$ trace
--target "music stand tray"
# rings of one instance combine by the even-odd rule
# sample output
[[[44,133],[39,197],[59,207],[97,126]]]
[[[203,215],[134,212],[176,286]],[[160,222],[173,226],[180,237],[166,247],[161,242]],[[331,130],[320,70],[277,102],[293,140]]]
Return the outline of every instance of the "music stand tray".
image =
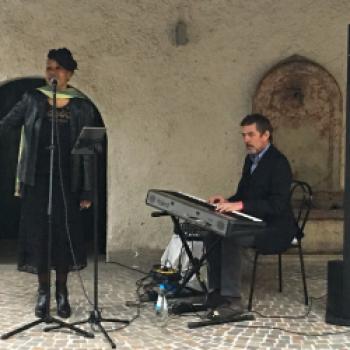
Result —
[[[71,152],[73,154],[81,155],[94,154],[95,150],[94,149],[96,145],[101,143],[105,136],[107,130],[103,127],[84,127],[81,132]]]

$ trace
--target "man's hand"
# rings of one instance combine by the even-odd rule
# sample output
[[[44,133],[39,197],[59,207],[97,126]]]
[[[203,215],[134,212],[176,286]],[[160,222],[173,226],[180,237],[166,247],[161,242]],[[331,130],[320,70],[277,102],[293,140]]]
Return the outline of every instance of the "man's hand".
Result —
[[[227,202],[223,203],[218,203],[216,207],[216,210],[220,212],[228,212],[239,211],[243,209],[243,203],[241,202]]]
[[[87,209],[91,207],[92,203],[92,201],[88,200],[81,200],[80,203],[80,208],[83,209]]]
[[[209,197],[208,202],[211,204],[226,203],[227,201],[223,196],[219,195],[216,195]]]

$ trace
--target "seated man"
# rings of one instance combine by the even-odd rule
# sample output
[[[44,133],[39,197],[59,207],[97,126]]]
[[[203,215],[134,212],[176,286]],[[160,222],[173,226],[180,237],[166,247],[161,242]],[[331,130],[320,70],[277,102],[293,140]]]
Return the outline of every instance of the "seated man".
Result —
[[[209,306],[215,311],[214,315],[226,317],[243,311],[240,286],[241,272],[241,266],[240,247],[255,247],[266,252],[280,251],[288,247],[295,232],[295,224],[289,200],[289,195],[292,178],[291,168],[287,159],[272,143],[272,127],[269,120],[265,116],[258,114],[253,114],[245,117],[241,122],[243,141],[246,146],[247,152],[241,178],[236,193],[227,199],[220,195],[216,195],[209,198],[209,202],[216,205],[216,211],[223,212],[240,211],[262,219],[266,222],[267,228],[264,233],[256,236],[252,235],[222,238],[208,258]],[[205,245],[210,245],[215,237],[210,235]]]

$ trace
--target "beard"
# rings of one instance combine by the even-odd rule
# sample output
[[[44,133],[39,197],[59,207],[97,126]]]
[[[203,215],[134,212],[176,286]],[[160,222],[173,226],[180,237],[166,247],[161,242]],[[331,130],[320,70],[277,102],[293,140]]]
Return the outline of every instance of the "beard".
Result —
[[[249,145],[247,145],[246,148],[246,150],[248,154],[252,154],[253,155],[257,153],[257,151],[253,146]]]

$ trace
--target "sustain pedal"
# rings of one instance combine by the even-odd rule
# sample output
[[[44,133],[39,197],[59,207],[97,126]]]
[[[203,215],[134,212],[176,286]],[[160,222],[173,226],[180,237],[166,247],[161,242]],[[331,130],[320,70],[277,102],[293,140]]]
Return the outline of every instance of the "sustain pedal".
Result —
[[[237,314],[239,315],[234,315],[230,317],[216,317],[212,319],[203,321],[195,322],[189,322],[187,327],[191,329],[196,328],[200,328],[198,327],[217,325],[226,323],[235,322],[250,321],[255,320],[255,319],[254,315],[250,314]]]
[[[186,313],[193,313],[197,312],[206,311],[207,310],[207,306],[204,304],[197,304],[193,303],[179,302],[181,303],[177,303],[173,304],[169,311],[171,314],[178,315]]]

